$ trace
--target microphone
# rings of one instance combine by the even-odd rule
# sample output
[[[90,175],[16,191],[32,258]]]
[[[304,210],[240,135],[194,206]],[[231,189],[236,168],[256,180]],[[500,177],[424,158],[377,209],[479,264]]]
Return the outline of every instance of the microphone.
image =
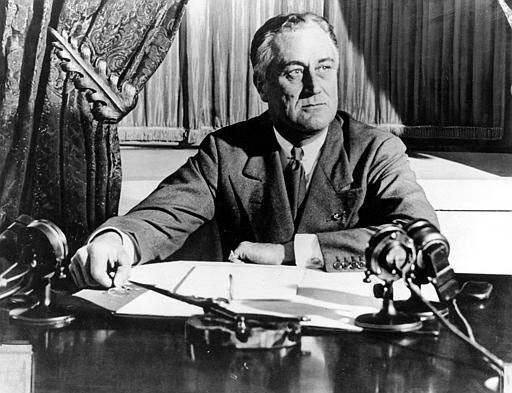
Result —
[[[434,286],[441,301],[447,302],[457,296],[459,292],[459,286],[454,276],[454,272],[449,263],[450,246],[447,239],[440,233],[436,227],[426,220],[419,219],[411,222],[405,227],[407,234],[414,242],[417,254],[416,260],[413,266],[414,268],[410,275],[412,282],[417,285],[421,285],[431,282]]]
[[[448,241],[433,224],[426,220],[417,219],[415,220],[397,220],[390,224],[382,226],[370,239],[369,244],[365,252],[367,269],[365,281],[369,282],[370,276],[374,275],[382,280],[385,284],[375,284],[374,289],[375,296],[383,299],[383,308],[376,314],[365,314],[356,318],[356,325],[372,330],[385,331],[409,331],[421,328],[419,317],[424,318],[433,317],[433,313],[413,294],[407,301],[393,302],[393,296],[392,287],[394,282],[400,279],[404,279],[408,286],[414,285],[418,286],[429,283],[433,284],[441,301],[447,302],[455,297],[460,290],[448,260],[450,249]],[[449,311],[444,304],[438,303],[439,309],[443,309],[444,314]]]
[[[35,326],[55,328],[65,326],[74,320],[73,316],[59,310],[51,303],[51,279],[57,274],[57,278],[62,278],[64,273],[63,263],[68,253],[68,249],[66,237],[59,227],[50,221],[42,219],[35,219],[26,215],[21,215],[7,228],[0,235],[0,299],[8,298],[12,305],[27,310],[23,312],[10,315],[13,320]]]

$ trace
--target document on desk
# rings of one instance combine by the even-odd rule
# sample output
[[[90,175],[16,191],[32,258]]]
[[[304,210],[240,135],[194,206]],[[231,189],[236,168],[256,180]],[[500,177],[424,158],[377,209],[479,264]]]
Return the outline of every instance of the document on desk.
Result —
[[[135,281],[150,284],[183,295],[231,299],[226,307],[236,312],[284,316],[299,316],[308,318],[304,325],[321,328],[361,331],[354,323],[355,318],[362,313],[377,312],[383,302],[373,296],[373,284],[363,282],[364,274],[360,272],[328,273],[320,271],[286,266],[271,266],[214,262],[198,262],[180,261],[144,265],[134,267],[131,278]],[[74,295],[110,310],[118,315],[128,316],[175,317],[186,317],[203,312],[200,308],[130,284],[125,289],[105,291],[83,290]],[[394,283],[395,299],[407,299],[411,294],[401,281]],[[422,290],[429,299],[438,300],[432,287],[425,286]]]
[[[290,300],[296,296],[299,284],[303,278],[305,270],[297,267],[273,266],[216,262],[175,261],[137,266],[132,269],[131,280],[156,286],[184,296],[195,296],[209,298],[221,298],[240,301],[266,300],[270,301],[281,300]],[[145,291],[132,284],[127,284],[124,288],[107,290],[82,290],[74,295],[119,314],[128,315],[140,315],[170,317],[185,317],[203,312],[201,308],[173,299],[152,291]]]

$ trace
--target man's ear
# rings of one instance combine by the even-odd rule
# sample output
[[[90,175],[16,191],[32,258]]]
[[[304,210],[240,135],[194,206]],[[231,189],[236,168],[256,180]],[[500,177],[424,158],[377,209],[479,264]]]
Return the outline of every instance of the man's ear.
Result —
[[[260,79],[255,75],[253,75],[253,82],[263,102],[268,102],[268,99],[266,91],[266,83]]]

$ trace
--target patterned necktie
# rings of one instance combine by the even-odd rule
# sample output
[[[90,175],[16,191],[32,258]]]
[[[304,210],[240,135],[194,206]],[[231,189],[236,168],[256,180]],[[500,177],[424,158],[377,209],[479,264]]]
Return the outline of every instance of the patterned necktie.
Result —
[[[304,154],[303,149],[299,147],[292,147],[290,160],[284,171],[285,182],[289,200],[293,218],[295,220],[297,216],[297,213],[304,199],[306,192],[306,181],[305,172],[301,162]]]

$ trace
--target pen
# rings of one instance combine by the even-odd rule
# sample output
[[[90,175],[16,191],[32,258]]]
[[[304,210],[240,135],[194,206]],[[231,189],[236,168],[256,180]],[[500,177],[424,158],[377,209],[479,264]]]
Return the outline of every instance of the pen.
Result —
[[[190,275],[194,270],[196,266],[192,266],[192,267],[182,278],[177,284],[174,288],[173,291],[174,292],[176,292],[179,288]]]
[[[161,294],[165,296],[179,300],[184,302],[190,304],[203,308],[204,312],[211,312],[226,319],[235,321],[237,316],[236,313],[221,306],[211,299],[200,298],[193,296],[187,296],[183,295],[163,289],[151,284],[147,284],[131,280],[129,282],[136,285],[141,287]]]
[[[202,308],[205,313],[211,313],[219,317],[236,322],[240,316],[247,318],[247,322],[250,323],[256,322],[258,324],[263,324],[267,322],[278,322],[282,321],[295,322],[299,323],[299,322],[308,320],[309,318],[301,316],[299,317],[289,317],[247,313],[239,314],[224,307],[210,298],[206,299],[193,296],[188,296],[182,295],[163,289],[151,284],[147,284],[131,280],[129,282],[140,287],[159,293],[165,296],[179,300]]]
[[[229,272],[228,281],[229,281],[228,286],[228,297],[229,301],[232,301],[233,299],[233,275],[230,273]]]

